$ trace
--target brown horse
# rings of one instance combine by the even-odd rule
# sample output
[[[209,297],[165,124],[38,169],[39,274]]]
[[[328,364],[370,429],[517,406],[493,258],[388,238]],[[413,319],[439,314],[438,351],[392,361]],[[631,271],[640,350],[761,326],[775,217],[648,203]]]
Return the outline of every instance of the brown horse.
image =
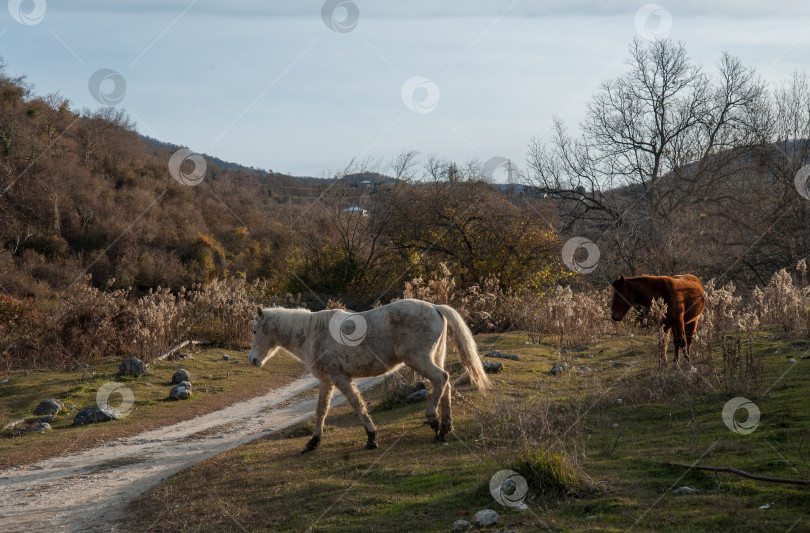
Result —
[[[704,306],[704,292],[700,280],[695,276],[686,274],[671,277],[665,276],[642,276],[626,278],[622,275],[612,283],[614,294],[611,311],[613,320],[621,321],[631,307],[638,305],[649,309],[654,298],[662,298],[667,305],[667,311],[664,321],[664,330],[668,338],[670,330],[673,330],[675,357],[675,365],[678,365],[679,349],[683,347],[686,361],[691,370],[690,350],[695,330]],[[666,344],[664,350],[664,360],[666,360]]]

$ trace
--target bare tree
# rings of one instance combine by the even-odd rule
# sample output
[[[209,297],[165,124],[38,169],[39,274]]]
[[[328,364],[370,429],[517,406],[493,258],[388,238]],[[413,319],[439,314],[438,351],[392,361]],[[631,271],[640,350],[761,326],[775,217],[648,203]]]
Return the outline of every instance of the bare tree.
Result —
[[[672,236],[667,234],[674,217],[697,223],[701,214],[692,203],[712,198],[723,189],[718,185],[740,171],[741,154],[766,138],[766,91],[763,83],[736,58],[724,53],[717,65],[717,74],[710,76],[689,58],[683,44],[667,40],[648,42],[635,40],[629,45],[628,72],[603,83],[590,103],[578,137],[570,136],[561,120],[555,119],[553,138],[550,143],[535,138],[529,146],[527,184],[557,200],[564,222],[563,231],[571,230],[578,221],[585,221],[594,235],[606,235],[616,247],[616,257],[623,266],[635,271],[644,264],[636,249],[645,249],[649,258],[655,258],[657,251],[670,246]]]

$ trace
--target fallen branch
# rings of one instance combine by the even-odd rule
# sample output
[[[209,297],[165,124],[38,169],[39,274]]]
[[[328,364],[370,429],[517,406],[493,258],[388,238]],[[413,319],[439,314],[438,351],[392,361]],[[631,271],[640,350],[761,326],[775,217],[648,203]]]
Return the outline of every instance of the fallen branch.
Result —
[[[810,480],[804,480],[785,478],[778,478],[753,474],[730,467],[724,467],[693,465],[670,462],[665,463],[670,466],[716,472],[726,472],[735,474],[744,477],[756,480],[769,482],[793,484],[810,486]]]
[[[200,340],[186,340],[168,350],[153,360],[156,361],[160,361],[168,357],[172,354],[184,347],[190,344],[193,346],[196,345],[203,345],[210,344],[210,341]]]

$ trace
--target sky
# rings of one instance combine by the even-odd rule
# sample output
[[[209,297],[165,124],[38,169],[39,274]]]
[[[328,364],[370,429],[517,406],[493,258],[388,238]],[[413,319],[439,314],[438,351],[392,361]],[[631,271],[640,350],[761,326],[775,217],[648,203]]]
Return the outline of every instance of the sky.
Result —
[[[810,70],[810,3],[805,0],[691,0],[653,4],[620,0],[460,0],[393,2],[358,0],[310,1],[241,0],[228,3],[211,0],[8,0],[8,10],[0,10],[0,52],[9,75],[25,75],[38,94],[59,93],[77,110],[110,104],[126,110],[140,133],[248,166],[297,175],[326,176],[355,159],[377,160],[379,172],[403,149],[461,162],[506,157],[523,169],[530,139],[548,137],[554,115],[562,118],[573,132],[584,118],[587,103],[602,82],[623,72],[631,39],[669,38],[684,42],[691,57],[711,73],[723,50],[739,57],[768,81],[779,82],[796,70]]]

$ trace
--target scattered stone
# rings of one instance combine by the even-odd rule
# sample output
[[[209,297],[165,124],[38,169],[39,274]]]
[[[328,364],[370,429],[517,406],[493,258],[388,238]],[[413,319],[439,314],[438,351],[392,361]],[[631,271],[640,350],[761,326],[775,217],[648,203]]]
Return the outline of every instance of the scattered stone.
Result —
[[[612,426],[612,428],[617,429],[619,428],[619,424],[618,423],[614,423]]]
[[[791,363],[795,363],[798,361],[794,358],[790,358],[789,361]]]
[[[773,504],[773,502],[769,503],[767,503],[759,507],[760,510],[766,510],[770,508]]]
[[[5,437],[16,437],[32,433],[44,433],[53,430],[49,423],[38,420],[33,420],[27,421],[24,419],[19,419],[3,426],[0,430],[0,434]]]
[[[508,354],[502,353],[498,350],[494,350],[487,354],[486,353],[486,357],[499,358],[517,361],[519,360],[519,356],[515,354]]]
[[[596,515],[591,515],[586,518],[589,520],[594,520],[598,519],[598,516]]]
[[[556,363],[555,362],[549,372],[552,375],[557,375],[562,373],[567,367],[568,366],[566,362],[561,361]]]
[[[629,366],[627,363],[616,361],[612,362],[612,364],[613,367],[622,367]]]
[[[190,359],[192,358],[191,354],[185,353],[180,353],[179,356],[180,359]]]
[[[119,370],[120,374],[128,376],[140,376],[148,371],[148,365],[140,360],[136,357],[132,357],[120,365]]]
[[[685,495],[694,494],[697,492],[696,489],[687,486],[683,486],[673,491],[674,495]]]
[[[618,399],[617,397],[616,402],[618,405],[622,405],[623,403],[623,399],[619,398]]]
[[[178,384],[184,382],[190,382],[190,375],[187,370],[181,368],[181,369],[177,370],[172,377],[171,382],[173,384]]]
[[[171,388],[170,393],[170,399],[181,400],[189,399],[192,395],[192,389],[191,385],[188,381],[184,381]]]
[[[584,351],[589,347],[582,345],[584,346],[579,346],[572,348],[571,347],[571,351],[576,352],[580,352]]]
[[[2,380],[2,384],[6,384],[10,381],[7,378]]]
[[[230,360],[230,355],[228,354],[222,354],[222,359],[226,361]]]
[[[50,399],[42,400],[34,410],[34,414],[41,415],[57,415],[65,406],[61,401],[51,398]]]
[[[420,381],[413,384],[401,383],[397,390],[397,395],[401,398],[405,399],[414,393],[422,390],[426,389],[426,384]]]
[[[423,401],[427,399],[428,393],[427,389],[423,389],[416,391],[406,397],[407,402],[419,402]]]
[[[484,370],[487,373],[498,373],[502,371],[504,366],[501,362],[486,361],[482,361]]]
[[[464,520],[458,520],[453,523],[452,532],[465,532],[469,530],[472,526],[471,522]]]
[[[69,407],[70,410],[73,410],[78,409],[78,406],[75,404],[71,404]]]
[[[585,365],[581,365],[580,367],[580,371],[585,372],[589,372],[590,370],[590,368],[589,367]]]
[[[250,466],[252,467],[249,467],[245,470],[248,472],[250,472],[254,470],[254,467]]]
[[[473,523],[479,526],[484,527],[490,526],[498,522],[499,516],[494,510],[488,509],[477,511],[473,518]]]
[[[528,505],[523,502],[521,502],[516,506],[513,508],[521,512],[529,509]]]
[[[119,418],[119,412],[111,407],[105,405],[104,407],[94,406],[88,407],[81,410],[74,416],[73,423],[75,425],[83,425],[93,423],[106,421]]]
[[[88,368],[89,366],[89,364],[81,364],[81,368]]]

